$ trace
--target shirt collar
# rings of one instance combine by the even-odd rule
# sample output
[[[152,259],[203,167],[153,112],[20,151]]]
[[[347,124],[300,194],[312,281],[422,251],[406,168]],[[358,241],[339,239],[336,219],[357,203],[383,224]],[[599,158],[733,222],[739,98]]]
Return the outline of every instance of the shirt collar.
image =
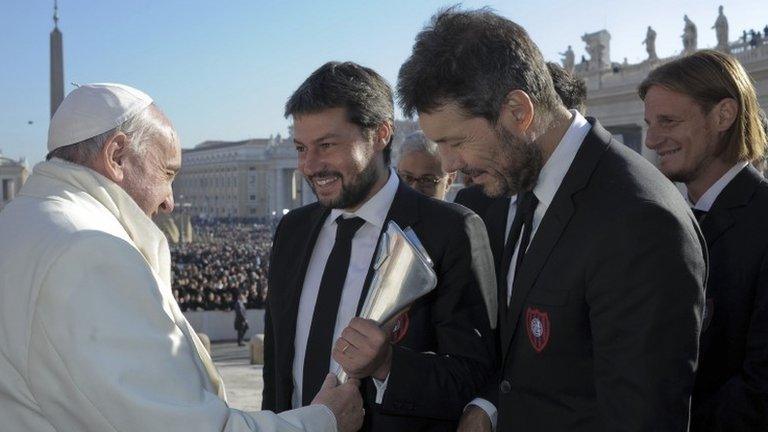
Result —
[[[692,207],[696,209],[708,212],[721,192],[738,174],[742,170],[749,164],[745,161],[738,162],[710,187],[700,198],[695,204],[690,200],[690,196],[686,195],[687,198]]]
[[[34,167],[33,175],[28,179],[21,191],[24,195],[48,198],[60,194],[71,194],[72,190],[83,192],[96,201],[119,222],[136,249],[142,254],[148,264],[164,283],[163,288],[170,295],[171,284],[170,269],[170,254],[166,237],[138,205],[121,187],[92,169],[56,158],[41,163]]]
[[[389,178],[383,187],[373,196],[368,200],[356,211],[351,213],[341,209],[332,209],[330,215],[325,221],[325,225],[329,225],[335,221],[339,215],[344,215],[345,218],[354,217],[359,217],[363,219],[367,222],[379,228],[383,227],[390,207],[393,201],[399,185],[399,180],[397,175],[391,167],[389,170]]]
[[[540,204],[547,208],[552,201],[575,157],[584,139],[591,128],[591,124],[576,110],[569,110],[572,115],[572,120],[571,124],[559,143],[541,170],[537,183],[533,191]]]

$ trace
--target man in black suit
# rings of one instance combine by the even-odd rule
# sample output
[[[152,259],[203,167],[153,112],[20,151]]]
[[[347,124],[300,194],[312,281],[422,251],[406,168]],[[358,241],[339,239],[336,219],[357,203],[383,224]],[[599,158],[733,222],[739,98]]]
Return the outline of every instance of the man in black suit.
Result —
[[[557,97],[538,48],[520,26],[487,10],[465,11],[453,8],[439,13],[417,37],[412,55],[400,69],[398,86],[400,101],[406,115],[419,112],[419,123],[426,136],[438,144],[447,169],[467,173],[491,196],[515,196],[505,209],[488,210],[499,222],[488,224],[499,272],[499,375],[486,392],[465,411],[459,430],[490,430],[496,415],[498,431],[684,431],[687,427],[703,302],[703,288],[706,271],[703,241],[692,214],[679,192],[647,161],[617,141],[593,119],[587,120],[576,110],[568,111]]]
[[[329,371],[333,372],[337,363],[352,377],[361,379],[366,414],[363,431],[454,431],[463,408],[486,382],[492,368],[493,350],[489,311],[495,302],[493,276],[487,284],[475,277],[493,275],[492,260],[481,219],[462,207],[426,197],[404,184],[388,166],[394,119],[394,106],[390,86],[373,70],[351,63],[329,62],[318,69],[299,87],[286,104],[286,116],[292,116],[299,167],[319,201],[287,213],[276,230],[271,258],[266,316],[263,409],[282,411],[307,404]],[[395,221],[402,229],[412,228],[433,261],[438,278],[437,289],[417,302],[390,327],[381,330],[373,321],[356,318],[372,279],[374,251],[387,221]],[[487,255],[488,269],[472,268],[478,255]],[[490,286],[485,297],[479,286]]]
[[[766,137],[760,120],[756,94],[751,80],[737,59],[716,51],[704,50],[663,65],[651,72],[638,89],[645,104],[645,119],[648,125],[646,145],[658,153],[660,170],[672,180],[685,183],[689,201],[698,218],[708,246],[710,266],[698,369],[692,401],[692,431],[768,431],[768,185],[763,177],[750,163],[763,161]]]

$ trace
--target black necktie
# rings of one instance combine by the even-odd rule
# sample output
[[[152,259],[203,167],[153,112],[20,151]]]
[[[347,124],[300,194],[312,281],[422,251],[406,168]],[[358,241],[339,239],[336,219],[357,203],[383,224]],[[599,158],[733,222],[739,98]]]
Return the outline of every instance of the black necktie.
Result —
[[[706,215],[707,215],[707,211],[694,208],[691,209],[695,217],[700,224],[703,220]]]
[[[511,261],[515,248],[519,240],[520,245],[516,261],[515,274],[513,277],[513,290],[516,275],[521,266],[530,239],[532,228],[534,215],[538,200],[532,191],[529,191],[524,193],[519,201],[514,220],[510,229],[502,257],[502,266],[498,278],[498,285],[502,288],[504,295],[504,306],[507,306],[506,297],[508,290],[507,282]]]
[[[366,222],[358,217],[345,219],[340,215],[336,220],[337,230],[334,244],[324,269],[319,288],[306,348],[303,371],[302,400],[302,406],[307,406],[318,392],[325,377],[329,373],[330,356],[337,315],[350,260],[352,241],[357,230]]]

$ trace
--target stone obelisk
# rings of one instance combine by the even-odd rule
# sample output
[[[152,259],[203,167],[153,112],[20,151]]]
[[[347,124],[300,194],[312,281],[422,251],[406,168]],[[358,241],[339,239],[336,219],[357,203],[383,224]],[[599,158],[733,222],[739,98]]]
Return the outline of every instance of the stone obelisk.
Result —
[[[64,84],[63,61],[63,48],[62,35],[58,27],[58,12],[57,1],[54,0],[54,13],[53,17],[54,23],[54,28],[50,35],[50,98],[51,118],[64,98]]]

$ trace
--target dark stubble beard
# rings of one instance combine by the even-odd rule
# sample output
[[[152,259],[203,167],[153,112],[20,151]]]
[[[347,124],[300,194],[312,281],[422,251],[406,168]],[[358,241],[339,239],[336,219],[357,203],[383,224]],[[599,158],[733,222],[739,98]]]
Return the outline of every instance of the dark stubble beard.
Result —
[[[501,157],[504,161],[500,181],[500,191],[494,196],[512,196],[522,192],[532,190],[536,184],[543,165],[543,155],[539,146],[531,140],[519,139],[502,127],[499,127],[496,132],[501,144]]]
[[[368,165],[361,172],[350,179],[349,182],[345,182],[340,172],[326,171],[319,173],[307,178],[308,182],[319,201],[321,205],[329,208],[340,209],[344,209],[356,206],[364,201],[369,194],[378,179],[378,174],[376,168],[376,159],[372,158]],[[324,202],[320,200],[314,186],[313,178],[316,177],[330,176],[331,175],[338,175],[342,184],[341,194],[336,199]]]

